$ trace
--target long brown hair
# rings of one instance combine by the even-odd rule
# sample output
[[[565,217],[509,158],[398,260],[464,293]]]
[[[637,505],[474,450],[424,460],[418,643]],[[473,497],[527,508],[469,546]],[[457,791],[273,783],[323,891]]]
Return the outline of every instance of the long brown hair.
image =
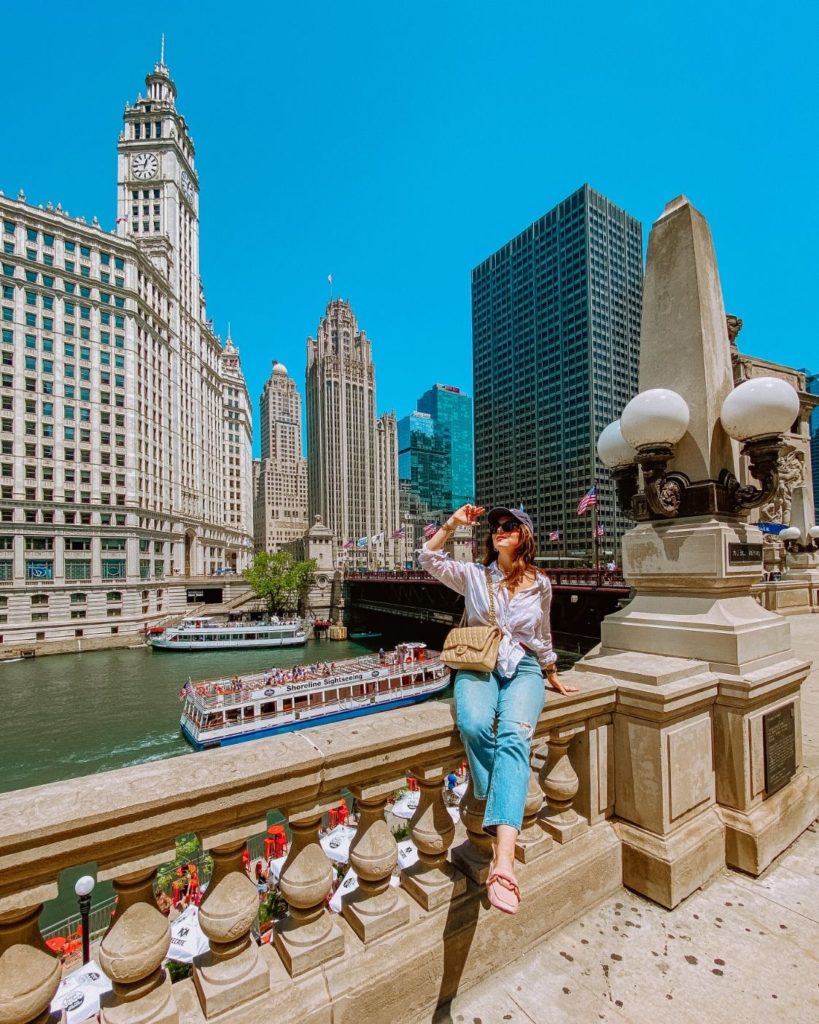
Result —
[[[505,575],[501,585],[509,589],[516,588],[530,568],[537,574],[543,574],[544,570],[535,565],[536,546],[533,534],[525,524],[519,524],[520,541],[513,554],[513,565],[509,573]],[[491,530],[487,538],[486,551],[483,564],[487,566],[498,559],[498,554],[494,547]]]

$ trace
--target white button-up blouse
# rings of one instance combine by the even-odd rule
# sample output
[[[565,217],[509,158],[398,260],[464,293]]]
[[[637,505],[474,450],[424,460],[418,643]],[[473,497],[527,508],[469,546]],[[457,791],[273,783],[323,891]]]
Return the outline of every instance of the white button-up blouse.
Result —
[[[550,623],[551,584],[548,577],[538,571],[536,582],[532,587],[517,592],[510,598],[508,590],[500,585],[504,577],[495,560],[489,567],[492,576],[496,620],[502,634],[497,663],[497,674],[507,678],[513,676],[521,659],[528,650],[534,653],[543,669],[558,659],[551,642]],[[490,625],[489,602],[486,578],[486,568],[481,564],[455,561],[443,550],[431,551],[426,546],[416,552],[419,565],[443,583],[465,597],[467,625]]]

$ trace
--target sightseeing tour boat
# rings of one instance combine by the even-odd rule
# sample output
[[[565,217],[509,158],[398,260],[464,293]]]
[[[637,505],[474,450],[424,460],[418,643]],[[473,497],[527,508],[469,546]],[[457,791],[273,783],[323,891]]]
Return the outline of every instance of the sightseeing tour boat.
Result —
[[[297,620],[283,622],[276,617],[264,622],[240,623],[224,623],[208,617],[185,618],[180,625],[164,628],[161,632],[148,634],[148,641],[154,649],[170,651],[193,651],[296,646],[306,644],[306,633],[302,623]]]
[[[336,663],[327,662],[226,679],[209,680],[194,684],[188,681],[179,695],[184,702],[180,723],[182,734],[198,750],[231,744],[416,703],[443,691],[449,683],[450,669],[439,660],[437,652],[430,652],[422,643],[404,643],[382,656],[365,656]]]

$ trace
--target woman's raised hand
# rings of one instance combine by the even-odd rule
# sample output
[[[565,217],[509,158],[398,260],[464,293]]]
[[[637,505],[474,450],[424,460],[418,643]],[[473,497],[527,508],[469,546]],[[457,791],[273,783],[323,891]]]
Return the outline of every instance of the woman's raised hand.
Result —
[[[485,511],[485,507],[466,504],[454,511],[450,517],[450,522],[456,522],[460,525],[465,525],[470,526],[475,525],[480,517]]]

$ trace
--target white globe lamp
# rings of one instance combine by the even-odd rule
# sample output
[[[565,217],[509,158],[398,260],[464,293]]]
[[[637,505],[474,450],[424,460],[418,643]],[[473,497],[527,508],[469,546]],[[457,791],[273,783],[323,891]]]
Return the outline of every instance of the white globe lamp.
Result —
[[[799,398],[793,387],[783,380],[773,377],[761,377],[748,380],[736,387],[724,400],[720,417],[723,428],[729,436],[739,441],[746,441],[758,438],[780,435],[787,432],[799,413]]]
[[[787,527],[779,532],[778,537],[783,540],[799,540],[801,537],[801,531],[796,527]]]
[[[635,449],[671,447],[682,438],[688,429],[690,414],[687,403],[679,394],[669,389],[657,388],[642,392],[630,401],[621,414],[620,428],[625,441]]]
[[[598,455],[604,465],[612,469],[628,466],[634,463],[637,453],[635,449],[623,437],[619,419],[607,426],[601,433],[598,439],[597,446]]]

